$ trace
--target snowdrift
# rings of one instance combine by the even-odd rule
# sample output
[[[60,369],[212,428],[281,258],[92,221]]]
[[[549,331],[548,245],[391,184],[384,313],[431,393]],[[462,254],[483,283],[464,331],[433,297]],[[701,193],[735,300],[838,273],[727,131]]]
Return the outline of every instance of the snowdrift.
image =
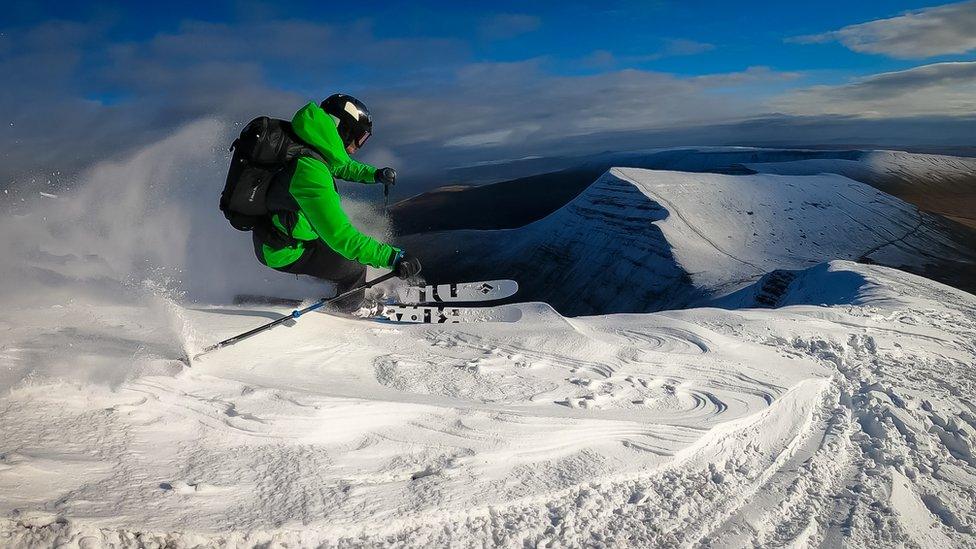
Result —
[[[976,263],[969,250],[955,241],[951,229],[938,219],[888,194],[843,176],[828,174],[810,177],[770,175],[729,175],[614,168],[587,188],[579,197],[548,217],[518,229],[495,231],[448,231],[403,237],[403,246],[420,252],[430,278],[517,278],[522,286],[521,299],[545,301],[566,315],[653,311],[703,304],[746,285],[775,269],[800,269],[835,258],[870,261],[920,272],[959,269]]]
[[[112,385],[97,378],[53,381],[42,375],[7,388],[0,400],[0,541],[6,546],[57,544],[184,547],[280,544],[311,546],[543,545],[553,541],[573,545],[909,545],[940,547],[976,542],[972,490],[976,478],[973,438],[976,416],[968,397],[976,387],[976,297],[887,267],[834,262],[799,271],[785,293],[793,304],[835,297],[840,304],[828,307],[797,304],[775,309],[706,309],[564,318],[542,303],[522,303],[523,321],[516,324],[471,324],[446,327],[392,326],[317,314],[268,338],[247,341],[184,369],[165,357],[166,349],[146,348],[144,356],[170,368],[142,371]],[[192,347],[194,337],[216,339],[251,326],[272,311],[222,306],[174,308]],[[88,371],[94,355],[122,370],[132,368],[138,357],[125,357],[112,341],[89,335],[73,366]],[[88,305],[89,322],[134,333],[141,329],[139,309]],[[6,326],[5,364],[23,355],[22,332]],[[24,320],[37,328],[52,319],[33,311]],[[50,342],[33,342],[35,357],[56,351]]]

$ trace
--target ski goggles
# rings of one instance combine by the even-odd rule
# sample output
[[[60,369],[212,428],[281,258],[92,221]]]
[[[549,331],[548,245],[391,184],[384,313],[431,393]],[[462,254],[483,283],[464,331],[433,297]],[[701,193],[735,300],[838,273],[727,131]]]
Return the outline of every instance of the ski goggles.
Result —
[[[371,135],[371,132],[367,131],[355,140],[355,144],[357,148],[362,148]]]

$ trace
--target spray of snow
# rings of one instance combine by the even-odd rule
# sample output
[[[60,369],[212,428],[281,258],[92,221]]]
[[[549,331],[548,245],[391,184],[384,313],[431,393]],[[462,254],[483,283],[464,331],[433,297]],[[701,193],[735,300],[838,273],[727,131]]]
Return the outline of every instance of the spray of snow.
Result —
[[[177,302],[229,302],[237,292],[308,297],[332,292],[328,285],[269,270],[256,261],[249,234],[236,231],[225,221],[216,206],[230,156],[225,145],[234,131],[213,120],[201,120],[179,129],[169,137],[121,160],[99,163],[80,176],[76,185],[55,194],[22,185],[7,201],[0,225],[0,301],[0,320],[18,330],[38,314],[53,315],[59,328],[52,333],[23,333],[23,337],[62,343],[16,361],[24,366],[0,373],[0,388],[39,377],[100,379],[116,383],[138,374],[138,369],[112,375],[100,368],[75,368],[77,342],[113,342],[118,348],[115,358],[144,354],[150,362],[183,355],[182,347],[193,347],[193,331],[186,328]],[[367,233],[383,236],[390,230],[371,203],[347,199],[344,205],[351,218]],[[132,325],[101,323],[88,312],[106,304],[127,309]],[[147,348],[144,335],[156,342]]]

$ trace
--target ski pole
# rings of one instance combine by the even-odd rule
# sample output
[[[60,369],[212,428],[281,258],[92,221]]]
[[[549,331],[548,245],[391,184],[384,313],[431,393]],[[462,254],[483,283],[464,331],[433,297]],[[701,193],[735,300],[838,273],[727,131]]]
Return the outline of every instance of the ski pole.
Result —
[[[205,348],[200,352],[194,355],[193,359],[196,359],[203,355],[220,348],[234,344],[242,340],[270,329],[291,319],[297,319],[306,313],[316,310],[332,302],[348,296],[356,292],[370,287],[395,277],[395,273],[391,272],[376,278],[336,296],[328,298],[323,298],[304,308],[294,310],[289,314],[282,317],[276,320],[209,346]]]
[[[384,217],[388,217],[389,194],[389,184],[384,183]]]

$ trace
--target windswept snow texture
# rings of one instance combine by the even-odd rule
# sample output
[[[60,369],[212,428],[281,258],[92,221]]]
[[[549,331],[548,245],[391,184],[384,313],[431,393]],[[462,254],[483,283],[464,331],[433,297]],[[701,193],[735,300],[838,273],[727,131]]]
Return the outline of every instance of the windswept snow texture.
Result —
[[[522,250],[546,268],[543,278],[518,277],[536,296],[546,292],[566,310],[613,310],[710,302],[711,308],[565,318],[545,302],[520,302],[521,322],[449,325],[398,325],[317,313],[189,363],[185,360],[204,346],[285,314],[288,309],[228,304],[233,293],[260,290],[283,296],[322,289],[253,266],[247,236],[231,231],[200,196],[216,196],[222,181],[211,154],[215,124],[194,124],[126,161],[100,166],[79,187],[23,203],[0,218],[0,497],[0,547],[342,547],[747,546],[976,546],[976,296],[898,270],[824,258],[868,257],[897,264],[952,246],[907,204],[841,176],[728,176],[616,169],[555,215],[523,229],[497,233],[515,259]],[[466,246],[487,242],[485,233],[460,233]]]
[[[699,304],[742,287],[774,269],[800,269],[832,259],[866,260],[920,272],[972,268],[976,259],[971,250],[957,243],[943,221],[875,188],[840,175],[826,174],[809,177],[770,175],[729,175],[614,168],[556,213],[521,228],[501,231],[448,231],[408,236],[402,240],[407,249],[420,250],[429,272],[471,277],[514,278],[520,280],[520,298],[545,301],[566,315],[654,311]]]
[[[124,371],[141,362],[151,364],[114,386],[95,379],[53,379],[37,368],[30,380],[9,385],[0,402],[0,545],[212,546],[278,544],[309,546],[543,546],[760,545],[841,546],[969,546],[976,542],[975,405],[976,297],[884,267],[835,262],[798,272],[786,289],[788,306],[777,309],[704,309],[563,319],[544,304],[522,304],[522,323],[397,327],[315,313],[271,336],[252,339],[181,369],[166,346],[145,347],[136,358],[121,351],[129,340],[158,341],[143,319],[145,308],[106,303],[22,313],[22,324],[5,317],[3,363],[8,368],[77,344],[76,369],[90,372],[94,360]],[[225,307],[174,308],[193,346],[232,334],[263,320],[264,311]],[[56,324],[67,339],[52,342],[31,334]]]

